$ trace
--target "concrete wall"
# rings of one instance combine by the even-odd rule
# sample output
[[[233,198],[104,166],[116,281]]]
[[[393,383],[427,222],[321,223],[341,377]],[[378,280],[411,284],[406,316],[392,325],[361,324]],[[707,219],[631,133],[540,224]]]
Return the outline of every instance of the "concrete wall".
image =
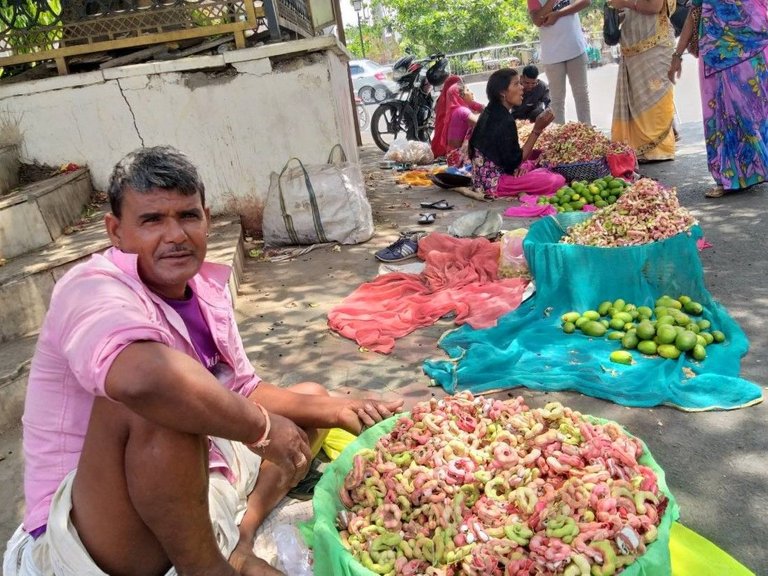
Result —
[[[179,60],[141,64],[9,85],[0,87],[0,114],[9,113],[20,120],[22,161],[56,165],[71,162],[89,166],[95,189],[105,190],[113,165],[128,152],[140,146],[171,144],[189,155],[198,166],[206,184],[208,203],[214,213],[240,213],[247,229],[259,231],[263,206],[268,189],[270,172],[279,171],[292,155],[310,163],[324,162],[333,144],[341,143],[352,161],[357,160],[351,105],[349,101],[346,65],[348,54],[334,37],[326,36]]]

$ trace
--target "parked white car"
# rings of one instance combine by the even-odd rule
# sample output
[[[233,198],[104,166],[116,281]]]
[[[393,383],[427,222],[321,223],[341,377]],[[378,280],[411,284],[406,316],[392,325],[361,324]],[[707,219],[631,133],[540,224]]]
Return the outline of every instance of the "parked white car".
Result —
[[[353,60],[349,62],[349,68],[355,93],[361,98],[364,103],[369,104],[383,101],[397,93],[399,88],[398,84],[391,79],[391,68],[380,65],[373,61],[366,59],[361,60]]]

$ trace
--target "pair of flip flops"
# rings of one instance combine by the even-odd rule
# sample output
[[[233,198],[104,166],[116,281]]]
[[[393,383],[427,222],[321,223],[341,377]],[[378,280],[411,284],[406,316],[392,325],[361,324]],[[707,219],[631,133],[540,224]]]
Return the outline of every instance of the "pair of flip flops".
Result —
[[[439,210],[449,210],[454,208],[454,206],[448,203],[444,198],[440,200],[432,203],[426,202],[421,202],[420,207],[425,208]]]
[[[418,223],[424,225],[429,225],[434,223],[436,219],[436,213],[421,213],[419,216]]]

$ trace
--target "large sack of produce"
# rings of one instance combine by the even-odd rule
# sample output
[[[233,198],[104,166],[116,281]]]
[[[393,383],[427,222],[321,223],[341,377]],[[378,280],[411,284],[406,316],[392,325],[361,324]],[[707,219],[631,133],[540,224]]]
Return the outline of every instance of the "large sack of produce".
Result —
[[[680,512],[664,481],[664,474],[641,441],[630,436],[616,423],[584,416],[555,402],[531,411],[520,398],[505,401],[475,398],[465,393],[418,404],[410,414],[393,417],[366,431],[329,466],[315,490],[313,501],[315,519],[303,532],[314,549],[315,576],[348,576],[442,574],[450,576],[512,574],[670,576],[669,534]]]
[[[499,320],[495,327],[477,331],[466,326],[445,335],[439,343],[452,359],[425,361],[424,371],[447,391],[468,390],[476,392],[525,386],[537,390],[569,390],[631,406],[646,407],[668,405],[687,410],[733,409],[751,405],[763,399],[760,387],[739,377],[741,359],[748,351],[748,341],[743,331],[706,289],[696,243],[702,232],[687,212],[679,207],[672,191],[665,191],[642,180],[637,190],[653,199],[642,203],[629,191],[614,204],[590,214],[567,213],[533,223],[524,242],[525,253],[537,290],[535,296]],[[632,351],[633,362],[621,365],[610,361],[611,354],[621,349],[621,343],[596,332],[570,334],[563,331],[562,314],[596,310],[602,302],[621,300],[653,309],[661,296],[689,298],[702,306],[696,321],[704,320],[723,335],[723,342],[706,348],[706,358],[701,361],[686,353],[672,359]]]

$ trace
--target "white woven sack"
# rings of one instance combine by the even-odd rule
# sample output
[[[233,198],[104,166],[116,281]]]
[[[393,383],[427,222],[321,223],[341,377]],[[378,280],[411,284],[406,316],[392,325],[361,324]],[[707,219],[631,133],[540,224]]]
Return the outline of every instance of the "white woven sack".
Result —
[[[337,145],[331,152],[328,163],[320,165],[305,165],[296,158],[290,159],[279,174],[271,173],[269,191],[263,217],[263,234],[266,247],[304,245],[329,242],[337,242],[341,244],[356,244],[369,240],[374,232],[372,211],[366,196],[363,176],[359,166],[348,162],[341,147]],[[332,158],[337,149],[341,151],[341,160],[333,163]]]

